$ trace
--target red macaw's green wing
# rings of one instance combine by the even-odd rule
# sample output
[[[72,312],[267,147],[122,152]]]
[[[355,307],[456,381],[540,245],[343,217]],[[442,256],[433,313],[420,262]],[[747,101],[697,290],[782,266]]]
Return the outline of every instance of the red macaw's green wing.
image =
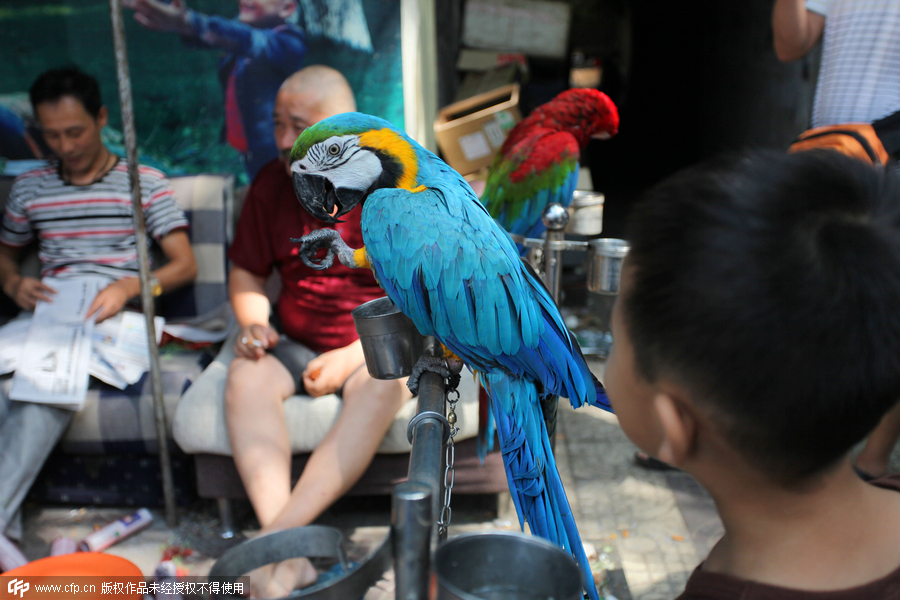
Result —
[[[530,237],[539,237],[545,229],[541,219],[542,213],[550,203],[557,202],[567,206],[571,203],[573,193],[577,183],[580,152],[577,140],[571,133],[541,128],[528,133],[505,154],[496,156],[490,170],[482,200],[491,215],[509,232]]]

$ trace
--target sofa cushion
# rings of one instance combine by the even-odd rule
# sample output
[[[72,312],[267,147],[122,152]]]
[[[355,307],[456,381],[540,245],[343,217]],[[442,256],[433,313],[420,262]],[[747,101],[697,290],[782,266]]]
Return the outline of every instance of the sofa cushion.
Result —
[[[137,383],[120,390],[96,379],[91,378],[83,408],[75,414],[57,449],[64,452],[94,454],[120,452],[157,453],[156,429],[149,372],[145,373]],[[210,353],[194,351],[164,352],[160,361],[164,402],[167,418],[168,433],[171,439],[174,412],[182,393],[198,378],[212,358]],[[8,395],[13,375],[7,375],[0,378],[0,393]]]
[[[92,378],[84,407],[74,417],[60,445],[60,450],[70,453],[106,453],[116,452],[157,453],[158,449],[150,373],[146,372],[138,382],[121,390]],[[180,351],[173,353],[163,351],[160,357],[160,363],[164,402],[169,437],[172,437],[173,417],[181,395],[197,380],[212,356],[206,353],[193,351]]]
[[[239,330],[234,328],[216,358],[183,396],[175,412],[173,431],[174,439],[183,451],[189,454],[213,454],[231,456],[231,452],[224,411],[224,389],[228,366],[233,357],[233,346]],[[335,394],[314,398],[303,395],[294,395],[284,402],[284,411],[293,454],[311,452],[321,441],[336,419],[341,409],[341,401]],[[478,425],[478,388],[473,378],[465,371],[459,388],[460,399],[456,409],[459,431],[456,440],[476,437]],[[410,445],[407,439],[407,426],[417,409],[417,402],[414,397],[399,410],[390,429],[378,449],[378,454],[409,453]]]
[[[158,299],[157,312],[171,321],[183,320],[213,312],[228,301],[227,292],[227,264],[226,253],[231,231],[231,219],[227,217],[232,209],[234,192],[232,175],[193,175],[170,178],[178,204],[184,211],[190,223],[189,234],[198,269],[197,279],[192,284],[165,294]],[[158,253],[154,260],[161,260]]]

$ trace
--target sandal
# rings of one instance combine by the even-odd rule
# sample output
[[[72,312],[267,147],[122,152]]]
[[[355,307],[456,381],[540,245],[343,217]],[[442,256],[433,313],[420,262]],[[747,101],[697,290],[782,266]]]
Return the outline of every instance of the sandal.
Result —
[[[635,463],[640,466],[647,469],[660,471],[675,470],[675,467],[668,464],[653,457],[642,451],[636,451],[634,457]]]

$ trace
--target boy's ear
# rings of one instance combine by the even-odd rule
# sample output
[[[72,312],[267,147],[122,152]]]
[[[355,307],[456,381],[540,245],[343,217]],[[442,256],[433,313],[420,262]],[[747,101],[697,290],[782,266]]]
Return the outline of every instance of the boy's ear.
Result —
[[[660,460],[676,467],[680,467],[695,450],[697,427],[697,419],[691,407],[680,400],[674,395],[664,392],[658,392],[653,399],[654,407],[660,422],[662,435],[656,455]]]

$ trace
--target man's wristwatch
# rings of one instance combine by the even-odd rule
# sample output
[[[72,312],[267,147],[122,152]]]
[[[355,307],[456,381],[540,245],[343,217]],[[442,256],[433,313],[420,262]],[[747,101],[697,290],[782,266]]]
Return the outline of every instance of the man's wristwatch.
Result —
[[[151,292],[153,297],[161,296],[162,292],[162,286],[159,280],[155,277],[151,276],[149,280],[150,282]]]

